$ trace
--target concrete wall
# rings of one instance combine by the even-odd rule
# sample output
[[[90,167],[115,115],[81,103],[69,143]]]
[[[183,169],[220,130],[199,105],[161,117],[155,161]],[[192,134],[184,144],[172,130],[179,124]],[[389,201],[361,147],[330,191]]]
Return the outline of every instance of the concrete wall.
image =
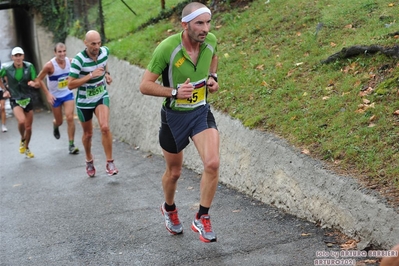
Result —
[[[387,249],[399,241],[398,213],[380,198],[369,191],[361,188],[353,178],[337,175],[324,169],[323,164],[303,154],[297,149],[271,134],[245,128],[241,123],[217,111],[213,110],[219,128],[221,140],[221,157],[220,182],[239,191],[258,199],[267,204],[271,204],[292,214],[310,221],[318,222],[325,227],[333,227],[361,241],[358,246],[361,250],[370,243]],[[139,91],[139,84],[144,70],[112,56],[109,62],[109,68],[114,81],[112,85],[108,87],[111,101],[111,119],[110,124],[114,137],[135,146],[139,146],[142,151],[161,155],[161,150],[158,143],[158,131],[160,124],[160,108],[162,99],[142,95]],[[202,165],[194,146],[190,144],[185,151],[184,165],[201,174]],[[69,36],[66,41],[69,56],[73,56],[85,47],[82,41]],[[45,51],[51,48],[42,46],[40,50]],[[119,159],[116,153],[115,160]],[[223,83],[223,77],[219,78]]]

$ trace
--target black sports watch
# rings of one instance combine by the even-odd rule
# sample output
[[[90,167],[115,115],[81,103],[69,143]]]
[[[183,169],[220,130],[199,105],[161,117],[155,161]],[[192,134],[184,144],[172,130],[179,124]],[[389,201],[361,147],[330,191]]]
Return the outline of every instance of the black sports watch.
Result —
[[[177,89],[172,89],[171,95],[172,93],[172,98],[175,99],[177,98],[177,93],[178,93]]]
[[[217,82],[218,82],[217,73],[210,73],[208,76],[208,78],[211,77]]]

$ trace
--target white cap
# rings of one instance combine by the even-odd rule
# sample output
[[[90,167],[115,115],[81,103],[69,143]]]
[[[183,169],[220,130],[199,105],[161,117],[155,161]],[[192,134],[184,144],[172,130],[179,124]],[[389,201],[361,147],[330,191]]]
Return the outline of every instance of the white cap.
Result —
[[[24,53],[23,49],[19,47],[15,47],[14,49],[13,47],[11,54],[13,55],[20,54],[24,54]]]

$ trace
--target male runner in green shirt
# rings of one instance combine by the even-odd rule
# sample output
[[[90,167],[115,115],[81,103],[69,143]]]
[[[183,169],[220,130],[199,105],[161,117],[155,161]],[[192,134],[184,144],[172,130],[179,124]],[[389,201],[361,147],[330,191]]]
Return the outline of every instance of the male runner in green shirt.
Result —
[[[21,154],[25,154],[27,158],[33,158],[34,154],[29,150],[29,145],[32,133],[33,113],[33,105],[31,95],[31,91],[33,87],[40,87],[50,102],[53,100],[46,89],[42,87],[42,83],[36,80],[37,76],[35,68],[30,62],[24,61],[24,53],[23,49],[19,47],[12,48],[11,56],[14,64],[4,67],[0,71],[0,86],[4,91],[4,97],[10,97],[10,104],[13,111],[14,115],[18,122],[18,129],[21,136],[19,151]],[[4,85],[1,78],[5,77],[7,78],[8,90]]]
[[[216,235],[212,228],[208,212],[214,197],[217,188],[219,173],[219,135],[214,117],[207,101],[207,94],[215,92],[219,89],[216,72],[218,62],[216,52],[216,37],[210,32],[211,11],[203,4],[196,2],[191,2],[182,10],[182,22],[183,32],[170,36],[158,45],[144,75],[139,89],[143,94],[161,97],[165,97],[161,111],[161,127],[159,133],[159,139],[166,163],[166,169],[163,175],[162,180],[165,201],[160,208],[165,220],[166,229],[172,234],[180,234],[184,231],[179,219],[175,202],[175,194],[183,163],[183,149],[188,145],[191,138],[195,145],[202,160],[204,168],[201,180],[200,197],[200,206],[191,226],[192,230],[200,233],[200,240],[207,243],[217,241]],[[158,76],[162,76],[162,85],[157,84]]]

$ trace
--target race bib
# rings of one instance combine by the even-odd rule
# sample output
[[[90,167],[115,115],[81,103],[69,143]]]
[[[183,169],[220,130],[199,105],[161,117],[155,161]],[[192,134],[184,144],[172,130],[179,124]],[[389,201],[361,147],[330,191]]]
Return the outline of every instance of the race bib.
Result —
[[[58,79],[58,89],[62,89],[66,87],[67,87],[68,83],[68,77],[62,77]]]
[[[20,107],[25,108],[26,108],[26,107],[30,102],[31,99],[30,98],[26,98],[26,99],[15,100],[15,101]]]
[[[99,86],[92,88],[86,88],[86,96],[87,98],[94,97],[103,93],[104,91],[104,85],[99,85]]]
[[[185,99],[176,99],[175,102],[176,100],[175,106],[179,108],[186,108],[191,109],[206,104],[206,80],[204,79],[194,83],[193,82],[194,90],[191,98]],[[179,89],[180,85],[178,85]]]

